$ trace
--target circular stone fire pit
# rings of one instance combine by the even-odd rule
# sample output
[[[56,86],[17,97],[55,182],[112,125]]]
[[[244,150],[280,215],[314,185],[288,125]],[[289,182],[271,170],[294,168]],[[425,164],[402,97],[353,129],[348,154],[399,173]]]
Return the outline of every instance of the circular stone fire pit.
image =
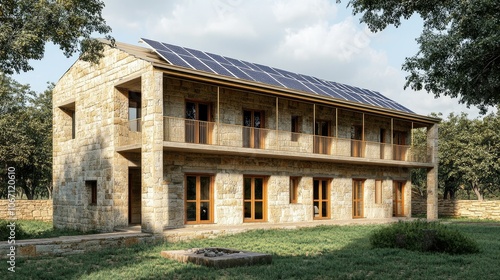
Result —
[[[176,260],[182,262],[190,262],[195,264],[209,266],[209,267],[224,268],[238,266],[261,264],[268,264],[272,263],[272,256],[268,254],[237,250],[232,249],[209,247],[211,248],[194,248],[186,250],[164,251],[161,252],[161,256],[167,258]]]

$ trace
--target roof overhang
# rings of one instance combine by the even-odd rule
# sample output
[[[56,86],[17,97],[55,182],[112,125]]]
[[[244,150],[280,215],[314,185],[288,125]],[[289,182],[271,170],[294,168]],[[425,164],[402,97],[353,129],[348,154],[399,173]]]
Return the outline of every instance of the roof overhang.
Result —
[[[343,109],[354,110],[369,114],[382,115],[391,118],[396,118],[429,125],[439,123],[441,120],[437,118],[415,114],[374,106],[359,103],[345,100],[339,100],[323,96],[315,95],[305,92],[283,88],[275,86],[233,78],[201,71],[194,70],[164,63],[153,63],[153,66],[170,76],[193,80],[230,88],[242,90],[249,90],[291,99],[337,107]]]

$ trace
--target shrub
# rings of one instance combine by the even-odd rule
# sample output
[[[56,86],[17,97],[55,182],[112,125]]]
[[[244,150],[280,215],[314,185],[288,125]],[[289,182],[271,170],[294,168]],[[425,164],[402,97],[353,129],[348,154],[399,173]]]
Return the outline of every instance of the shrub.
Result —
[[[0,220],[0,240],[3,241],[7,241],[10,236],[11,230],[8,226],[9,226],[11,222],[7,220]],[[19,222],[15,221],[15,239],[21,239],[25,237],[25,232],[22,226]]]
[[[437,222],[428,222],[424,220],[414,220],[416,221],[404,222],[400,221],[389,226],[376,231],[370,236],[370,243],[373,248],[399,248],[416,251],[429,252],[442,252],[452,254],[462,254],[475,253],[479,252],[479,248],[476,242],[472,239],[455,230],[450,229],[444,225]]]

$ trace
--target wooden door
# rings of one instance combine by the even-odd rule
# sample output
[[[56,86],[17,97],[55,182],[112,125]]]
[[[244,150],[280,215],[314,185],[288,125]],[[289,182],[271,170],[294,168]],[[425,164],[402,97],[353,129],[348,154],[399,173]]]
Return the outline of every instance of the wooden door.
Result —
[[[245,110],[243,112],[243,147],[254,148],[262,148],[263,140],[263,133],[262,129],[264,126],[264,112],[261,111]]]
[[[325,154],[329,154],[330,152],[331,141],[330,134],[330,122],[328,121],[324,121],[318,120],[315,124],[314,148],[315,153]]]
[[[353,199],[352,206],[353,207],[352,212],[353,218],[363,218],[364,214],[364,202],[363,198],[364,192],[364,181],[362,180],[353,180],[353,184],[352,195]]]
[[[192,143],[206,144],[210,144],[211,134],[211,123],[209,122],[210,118],[210,108],[209,104],[204,103],[192,102],[186,102],[185,127],[185,142]]]
[[[314,219],[325,219],[330,218],[330,199],[329,180],[325,179],[314,179],[313,184],[313,211]]]
[[[404,216],[404,182],[396,181],[393,184],[393,216],[397,217]]]

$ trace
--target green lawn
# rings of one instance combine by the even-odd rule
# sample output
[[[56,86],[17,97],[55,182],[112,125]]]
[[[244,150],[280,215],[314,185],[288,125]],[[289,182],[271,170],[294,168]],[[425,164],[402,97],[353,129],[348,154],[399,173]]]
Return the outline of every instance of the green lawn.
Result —
[[[84,232],[75,230],[61,229],[57,229],[53,228],[52,222],[47,222],[32,220],[15,220],[16,228],[16,240],[28,239],[47,238],[63,236],[79,235],[97,233],[94,231],[88,232]],[[10,230],[6,226],[11,222],[6,220],[0,220],[0,240],[6,240],[10,233]]]
[[[371,249],[368,240],[369,234],[375,229],[384,225],[356,226],[322,226],[297,230],[259,230],[231,236],[180,243],[130,247],[67,257],[42,258],[17,260],[15,276],[20,279],[203,279],[389,279],[498,279],[500,272],[500,223],[458,223],[448,220],[450,227],[455,228],[477,240],[481,249],[481,253],[470,255],[455,255],[422,253],[396,249]],[[215,269],[189,264],[184,264],[161,258],[159,251],[214,246],[270,253],[273,255],[273,264],[266,265],[221,269]]]

